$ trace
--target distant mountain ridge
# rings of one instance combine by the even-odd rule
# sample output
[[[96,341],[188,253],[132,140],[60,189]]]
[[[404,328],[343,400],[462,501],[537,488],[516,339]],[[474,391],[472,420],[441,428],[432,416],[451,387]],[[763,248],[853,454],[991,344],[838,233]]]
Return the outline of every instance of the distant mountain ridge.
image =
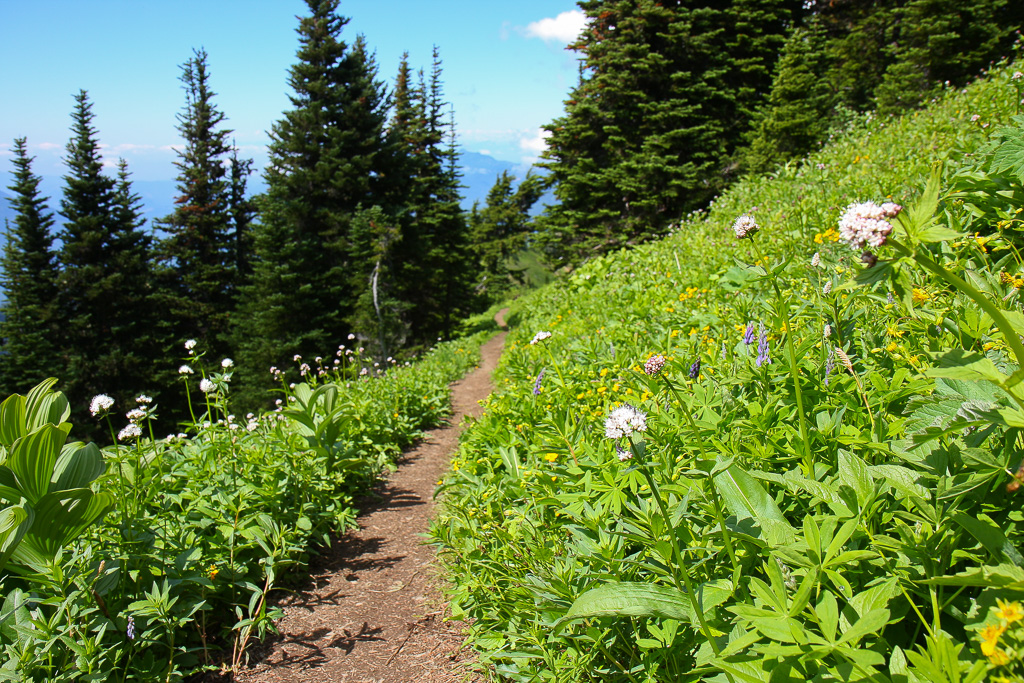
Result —
[[[475,201],[483,202],[501,171],[512,171],[523,174],[522,166],[477,152],[461,151],[460,158],[464,198],[462,204],[464,209],[469,210]],[[148,222],[169,215],[174,209],[174,198],[177,192],[175,180],[132,180],[133,190],[142,198],[144,215]],[[40,186],[43,196],[48,198],[49,209],[56,215],[62,193],[63,179],[55,176],[43,176]],[[8,200],[11,194],[6,185],[12,182],[9,169],[0,169],[0,228],[4,219],[11,219],[14,214]],[[250,177],[249,188],[254,195],[262,192],[266,186],[261,175],[257,173]]]

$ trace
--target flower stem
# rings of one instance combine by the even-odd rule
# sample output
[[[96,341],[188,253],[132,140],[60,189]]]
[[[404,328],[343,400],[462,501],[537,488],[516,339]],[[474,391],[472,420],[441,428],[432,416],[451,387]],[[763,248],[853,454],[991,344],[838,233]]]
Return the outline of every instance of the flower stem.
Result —
[[[708,641],[716,656],[720,654],[720,649],[711,632],[697,598],[678,540],[674,527],[663,499],[646,462],[640,462],[638,468],[647,481],[651,493],[659,508],[669,533],[669,537],[677,560],[677,567],[672,576],[677,589],[684,592],[688,595],[691,606],[702,633]],[[680,581],[680,573],[682,577],[682,585]],[[636,448],[633,452],[636,456]]]
[[[730,533],[727,529],[720,499],[711,476],[709,480],[710,495],[715,509],[716,517],[722,531],[723,541],[733,567],[733,588],[737,589],[740,572],[740,567],[734,550]],[[710,459],[705,450],[699,430],[689,410],[687,410],[673,383],[665,376],[665,382],[676,399],[691,428],[702,458],[705,462]]]

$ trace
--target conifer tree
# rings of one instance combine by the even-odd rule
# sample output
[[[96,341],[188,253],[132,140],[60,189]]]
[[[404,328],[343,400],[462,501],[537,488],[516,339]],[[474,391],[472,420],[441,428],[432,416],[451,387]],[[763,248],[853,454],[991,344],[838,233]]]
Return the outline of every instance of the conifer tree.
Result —
[[[775,165],[808,153],[824,140],[831,122],[831,112],[838,98],[824,77],[827,66],[824,56],[825,39],[822,33],[814,22],[808,27],[795,30],[783,49],[767,101],[761,113],[756,116],[750,148],[745,152],[744,165],[748,171],[761,172],[769,170]]]
[[[272,127],[269,164],[265,172],[267,189],[261,204],[261,220],[254,233],[255,258],[251,285],[246,288],[236,330],[240,358],[240,380],[251,401],[259,396],[271,365],[281,366],[295,354],[311,356],[324,354],[346,337],[352,312],[350,246],[350,224],[357,211],[377,205],[390,170],[383,134],[386,118],[386,98],[377,77],[375,61],[360,37],[350,49],[339,37],[347,20],[337,14],[338,0],[306,0],[311,15],[300,19],[298,61],[289,72],[291,109]]]
[[[152,360],[147,342],[154,312],[146,284],[151,281],[150,238],[143,232],[126,171],[118,182],[104,174],[91,104],[84,89],[75,98],[72,132],[64,161],[68,168],[60,212],[65,220],[60,235],[59,325],[62,335],[59,371],[74,409],[81,419],[74,422],[83,426],[93,423],[82,415],[89,397],[98,393],[107,393],[126,406],[139,391],[152,391]]]
[[[529,173],[519,184],[518,189],[513,187],[514,175],[504,170],[497,178],[485,200],[485,206],[481,208],[475,204],[469,216],[469,231],[472,250],[478,262],[480,270],[477,288],[486,292],[489,300],[494,301],[507,291],[512,282],[514,270],[510,268],[510,261],[526,247],[527,237],[534,225],[529,212],[543,193],[543,180],[538,176]]]
[[[251,164],[239,160],[229,141],[231,130],[225,127],[226,116],[216,107],[211,87],[207,53],[200,48],[182,66],[181,80],[187,102],[178,117],[178,130],[184,142],[175,164],[178,169],[176,210],[159,222],[166,235],[160,242],[162,308],[167,311],[172,328],[169,332],[179,340],[194,337],[211,356],[227,354],[229,317],[234,307],[239,277],[236,254],[241,236],[235,234],[237,217],[243,219],[243,229],[249,228],[244,216],[244,181]]]
[[[13,224],[6,224],[6,240],[0,260],[0,285],[7,296],[0,308],[0,400],[15,392],[23,393],[55,373],[58,328],[55,323],[58,272],[53,249],[53,216],[39,190],[41,178],[33,174],[31,166],[34,157],[28,156],[26,138],[17,138],[13,145],[14,160],[13,183],[8,187],[13,193],[10,203],[15,213]]]
[[[715,3],[659,2],[652,0],[587,0],[580,3],[590,22],[572,48],[582,54],[581,78],[566,104],[566,114],[545,127],[550,134],[542,166],[549,169],[559,203],[545,215],[542,240],[555,258],[577,261],[596,251],[601,252],[655,237],[688,211],[704,205],[723,186],[728,174],[729,158],[740,144],[749,124],[749,114],[768,91],[773,63],[795,5],[792,1]]]

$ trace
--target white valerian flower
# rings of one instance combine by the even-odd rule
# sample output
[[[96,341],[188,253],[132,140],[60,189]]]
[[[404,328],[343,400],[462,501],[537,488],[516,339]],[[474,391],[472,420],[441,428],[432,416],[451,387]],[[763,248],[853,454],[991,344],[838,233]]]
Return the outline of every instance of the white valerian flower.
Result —
[[[618,439],[628,436],[634,432],[646,432],[646,414],[627,403],[611,412],[605,423],[605,434],[607,438]]]
[[[355,340],[355,335],[350,333],[347,338],[351,341],[351,340]]]
[[[188,375],[195,374],[193,370],[190,366],[186,365],[179,366],[178,373],[181,375]]]
[[[850,204],[839,221],[840,238],[855,249],[862,249],[866,245],[876,249],[884,245],[893,228],[888,219],[893,218],[901,212],[903,207],[891,202],[884,203],[880,206],[873,201]]]
[[[216,387],[214,383],[210,380],[206,378],[203,378],[200,383],[200,390],[204,393],[209,393],[215,391]]]
[[[753,217],[745,213],[735,220],[733,225],[733,229],[737,239],[744,239],[753,236],[760,228]]]
[[[185,349],[191,352],[197,345],[197,341],[194,339],[188,339],[184,345]]]
[[[146,417],[146,412],[140,408],[136,408],[126,412],[126,418],[133,422],[137,422],[142,419]]]
[[[830,293],[832,289],[832,283],[833,282],[829,281],[823,286],[822,291],[822,293],[826,295]]]
[[[128,423],[118,434],[118,440],[125,441],[132,439],[140,438],[142,434],[141,428],[136,423]]]
[[[534,345],[552,336],[552,333],[548,331],[538,331],[532,340],[529,344]]]
[[[150,405],[153,401],[152,397],[145,395],[141,395],[136,398],[136,402],[141,405]]]
[[[221,368],[226,369],[233,367],[234,363],[231,358],[226,358],[221,361]]]
[[[114,400],[106,394],[101,394],[93,397],[90,404],[90,411],[93,416],[96,416],[106,412],[113,406]]]
[[[815,252],[811,260],[811,265],[816,268],[821,267],[821,260],[819,252]]]

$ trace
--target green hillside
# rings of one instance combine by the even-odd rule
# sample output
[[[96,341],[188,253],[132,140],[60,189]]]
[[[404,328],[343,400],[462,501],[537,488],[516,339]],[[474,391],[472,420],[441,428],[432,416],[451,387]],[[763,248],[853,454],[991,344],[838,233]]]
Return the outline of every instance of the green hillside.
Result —
[[[738,183],[705,212],[688,216],[666,240],[590,260],[563,279],[517,302],[496,391],[469,432],[445,482],[446,506],[431,532],[446,559],[454,615],[469,621],[481,663],[503,680],[526,681],[961,681],[1024,673],[1019,597],[1024,589],[1020,493],[1024,391],[1019,387],[1024,319],[1020,313],[1024,119],[1018,118],[1024,82],[1011,65],[962,91],[947,89],[932,106],[901,118],[866,115],[803,161]],[[839,219],[853,203],[901,204],[899,216],[873,225],[893,226],[887,244],[864,254],[840,239]],[[760,227],[752,238],[737,240],[733,223],[746,214]]]

